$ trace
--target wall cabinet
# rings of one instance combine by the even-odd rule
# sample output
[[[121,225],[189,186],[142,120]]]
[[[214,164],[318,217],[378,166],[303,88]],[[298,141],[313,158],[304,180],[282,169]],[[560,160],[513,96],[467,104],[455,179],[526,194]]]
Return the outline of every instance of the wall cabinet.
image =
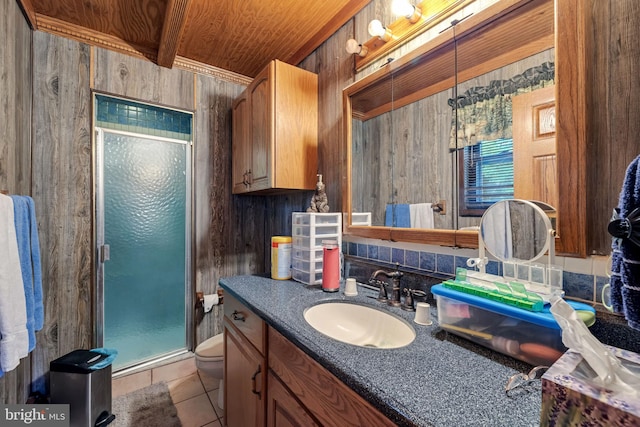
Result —
[[[234,102],[232,108],[232,181],[234,194],[252,193],[273,194],[282,193],[292,190],[314,190],[317,178],[318,112],[318,90],[317,75],[310,72],[274,59],[259,73],[248,87]]]
[[[265,356],[266,338],[266,324],[257,316],[245,307],[230,295],[226,295],[224,307],[224,350],[225,354],[224,377],[225,385],[224,390],[225,422],[228,427],[265,426],[266,400],[266,377],[267,369]]]
[[[269,327],[257,316],[227,293],[225,297],[224,331],[225,335],[225,371],[224,376],[225,422],[228,427],[245,426],[291,427],[334,426],[352,425],[356,426],[387,427],[396,425],[354,391],[274,329]],[[268,370],[264,363],[268,360]]]

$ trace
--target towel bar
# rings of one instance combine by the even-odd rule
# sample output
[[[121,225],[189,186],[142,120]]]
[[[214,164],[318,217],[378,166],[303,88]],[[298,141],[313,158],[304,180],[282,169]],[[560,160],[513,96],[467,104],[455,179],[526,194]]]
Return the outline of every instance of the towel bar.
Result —
[[[432,211],[437,212],[441,215],[445,215],[446,213],[446,200],[440,200],[440,201],[432,203]]]

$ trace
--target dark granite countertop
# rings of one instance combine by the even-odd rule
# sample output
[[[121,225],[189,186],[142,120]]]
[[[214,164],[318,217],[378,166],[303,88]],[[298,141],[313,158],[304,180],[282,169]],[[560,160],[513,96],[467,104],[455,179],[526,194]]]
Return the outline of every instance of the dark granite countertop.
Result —
[[[327,293],[294,281],[280,281],[258,276],[236,276],[221,279],[220,284],[225,290],[245,304],[259,316],[373,405],[399,426],[539,426],[541,404],[541,393],[539,382],[513,390],[507,395],[504,390],[509,377],[519,372],[527,372],[531,366],[448,333],[438,327],[436,307],[431,308],[432,326],[422,326],[413,322],[414,313],[387,306],[375,300],[377,292],[358,286],[359,296],[346,298],[343,293]],[[302,314],[306,308],[328,300],[345,300],[386,310],[408,321],[416,330],[416,339],[408,346],[396,349],[379,349],[359,347],[339,342],[321,334],[306,323]]]

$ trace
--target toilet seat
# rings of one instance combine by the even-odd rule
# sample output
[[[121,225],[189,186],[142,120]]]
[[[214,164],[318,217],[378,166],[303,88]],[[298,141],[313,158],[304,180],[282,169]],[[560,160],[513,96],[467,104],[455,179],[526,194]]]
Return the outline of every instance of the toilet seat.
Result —
[[[196,347],[195,352],[196,358],[205,361],[219,361],[223,360],[224,353],[223,338],[224,338],[222,333],[209,338],[204,341]]]
[[[223,379],[224,373],[224,335],[221,333],[204,341],[196,347],[195,352],[196,366],[198,370],[220,380],[218,394],[218,407],[224,408],[224,383]]]

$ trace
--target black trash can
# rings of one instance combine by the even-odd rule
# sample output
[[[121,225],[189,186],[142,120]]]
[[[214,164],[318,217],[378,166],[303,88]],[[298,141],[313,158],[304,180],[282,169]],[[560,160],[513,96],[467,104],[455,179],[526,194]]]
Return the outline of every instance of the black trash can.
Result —
[[[50,362],[50,396],[52,404],[70,404],[70,427],[99,427],[106,426],[114,420],[115,416],[111,414],[112,394],[112,370],[111,363],[106,364],[105,361],[110,355],[90,350],[76,350]]]

